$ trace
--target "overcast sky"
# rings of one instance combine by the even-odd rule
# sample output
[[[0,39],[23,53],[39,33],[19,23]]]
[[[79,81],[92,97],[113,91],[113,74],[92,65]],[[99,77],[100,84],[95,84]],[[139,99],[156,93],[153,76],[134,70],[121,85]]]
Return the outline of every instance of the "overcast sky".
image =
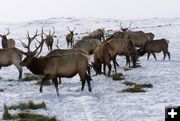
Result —
[[[15,22],[40,19],[55,17],[94,17],[105,18],[126,19],[133,19],[152,18],[156,17],[160,18],[179,17],[180,17],[180,0],[0,0],[0,21],[7,22]]]

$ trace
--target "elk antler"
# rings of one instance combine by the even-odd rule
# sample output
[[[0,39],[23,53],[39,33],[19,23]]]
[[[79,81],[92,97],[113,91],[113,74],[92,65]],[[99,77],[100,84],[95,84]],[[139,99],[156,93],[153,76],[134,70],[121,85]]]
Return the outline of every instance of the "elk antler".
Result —
[[[10,32],[9,28],[6,28],[7,32],[4,36],[6,36],[10,34]]]
[[[51,35],[52,37],[55,33],[55,28],[53,26],[53,33]]]
[[[25,48],[29,51],[26,52],[30,52],[30,46],[33,40],[38,36],[40,35],[38,34],[37,33],[37,29],[36,32],[34,36],[32,37],[30,37],[29,32],[30,31],[27,31],[27,35],[26,35],[28,40],[28,44],[27,45],[20,40],[24,48]]]
[[[39,45],[40,46],[36,46],[35,44],[36,48],[33,52],[33,54],[34,52],[35,54],[40,47],[40,51],[36,54],[36,57],[38,57],[42,50],[44,42],[44,39],[40,40],[42,41],[40,42],[36,39],[38,41]]]
[[[132,21],[129,26],[125,28],[123,28],[121,22],[119,26],[120,27],[122,31],[128,31],[132,24]]]

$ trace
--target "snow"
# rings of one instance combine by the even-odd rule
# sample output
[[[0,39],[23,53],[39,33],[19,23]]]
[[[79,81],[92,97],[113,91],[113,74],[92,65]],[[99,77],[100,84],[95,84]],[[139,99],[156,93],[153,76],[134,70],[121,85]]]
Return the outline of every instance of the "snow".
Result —
[[[60,97],[57,96],[53,85],[49,86],[44,86],[44,92],[39,94],[39,86],[34,84],[36,82],[25,82],[17,79],[18,77],[18,71],[14,66],[4,67],[0,70],[0,89],[5,89],[5,91],[0,93],[0,116],[2,115],[4,102],[9,105],[30,100],[37,102],[45,101],[47,105],[47,110],[38,109],[35,112],[46,115],[55,116],[62,121],[164,121],[165,115],[165,106],[174,105],[180,105],[180,81],[179,83],[180,75],[180,40],[179,42],[180,34],[179,35],[180,27],[180,18],[175,18],[159,19],[159,18],[139,20],[120,20],[109,19],[87,18],[52,18],[44,20],[38,20],[19,23],[0,23],[0,33],[6,32],[4,28],[10,27],[11,34],[8,37],[13,37],[16,41],[16,47],[23,48],[19,40],[20,39],[24,42],[26,42],[26,33],[29,29],[31,36],[36,29],[40,29],[43,27],[46,32],[54,26],[56,30],[56,33],[60,39],[60,47],[66,48],[65,36],[68,32],[67,27],[69,26],[72,30],[75,25],[77,33],[82,33],[75,36],[76,39],[80,38],[86,32],[94,30],[100,27],[105,27],[106,30],[112,30],[116,31],[119,30],[118,23],[122,22],[124,26],[128,26],[131,21],[132,21],[132,30],[142,30],[146,32],[152,32],[155,34],[155,38],[165,38],[169,40],[169,50],[171,54],[171,60],[163,60],[163,53],[157,54],[156,53],[158,61],[155,61],[151,55],[149,61],[147,61],[147,54],[139,59],[142,67],[134,69],[128,71],[124,71],[125,65],[125,61],[124,57],[118,57],[117,59],[119,64],[118,71],[124,74],[126,80],[138,83],[152,83],[154,88],[148,89],[147,88],[145,93],[119,93],[117,92],[127,87],[120,81],[114,81],[110,78],[102,75],[95,76],[93,70],[92,83],[91,81],[93,91],[89,93],[86,85],[85,87],[85,91],[80,91],[81,83],[78,76],[76,76],[70,79],[64,78],[62,80],[62,85],[59,86],[60,90]],[[46,46],[44,46],[42,55],[44,55],[48,52]],[[30,72],[25,68],[23,68],[23,72]],[[7,81],[11,79],[14,81]]]

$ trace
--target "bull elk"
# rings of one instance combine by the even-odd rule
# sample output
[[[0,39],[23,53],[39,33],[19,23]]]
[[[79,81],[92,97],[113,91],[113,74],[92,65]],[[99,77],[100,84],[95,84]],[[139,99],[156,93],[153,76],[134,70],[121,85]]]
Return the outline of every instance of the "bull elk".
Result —
[[[52,34],[50,28],[49,30],[49,34],[45,34],[43,31],[43,30],[42,28],[42,32],[45,36],[45,37],[44,39],[42,35],[42,40],[43,38],[45,42],[49,51],[50,51],[54,48],[53,47],[54,38],[58,36],[54,35],[55,33],[55,29],[53,26],[53,30]]]
[[[73,40],[75,28],[75,26],[73,30],[70,30],[68,26],[68,28],[69,32],[66,36],[67,47],[69,47],[69,43],[72,48],[74,45],[74,38]]]
[[[75,54],[67,54],[59,56],[53,56],[35,57],[37,56],[37,52],[40,47],[42,47],[43,41],[41,41],[39,45],[34,51],[30,51],[30,47],[31,41],[28,41],[28,45],[24,44],[22,45],[28,49],[28,51],[23,53],[27,56],[26,57],[20,64],[20,65],[25,66],[33,73],[37,75],[44,75],[44,77],[41,82],[39,91],[42,92],[43,90],[43,83],[48,80],[52,79],[52,80],[54,83],[56,90],[57,95],[59,96],[59,92],[58,85],[57,77],[66,77],[70,78],[76,75],[77,74],[79,74],[81,82],[82,82],[82,86],[81,90],[84,90],[84,87],[87,80],[89,91],[91,91],[91,86],[90,82],[91,78],[90,77],[86,72],[88,64],[88,60],[87,56],[84,55],[79,53]]]
[[[15,42],[12,38],[8,39],[7,40],[7,35],[11,34],[10,33],[9,29],[8,29],[6,34],[2,35],[1,33],[0,36],[2,39],[2,48],[8,48],[15,47]]]
[[[120,30],[124,32],[130,31],[129,30],[132,24],[132,21],[129,26],[125,28],[123,26],[122,28],[122,23],[119,24]]]

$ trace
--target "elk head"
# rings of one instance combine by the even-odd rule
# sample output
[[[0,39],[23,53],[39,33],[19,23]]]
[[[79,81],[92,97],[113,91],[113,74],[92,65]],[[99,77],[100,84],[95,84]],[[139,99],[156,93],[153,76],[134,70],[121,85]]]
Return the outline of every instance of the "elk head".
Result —
[[[30,50],[30,46],[32,42],[36,37],[40,35],[41,34],[37,34],[37,29],[36,32],[34,36],[32,37],[30,37],[29,32],[27,32],[27,36],[28,44],[27,45],[21,41],[21,42],[23,46],[23,47],[27,49],[27,52],[21,52],[25,55],[26,55],[25,59],[19,64],[22,66],[28,66],[32,61],[32,60],[34,57],[39,55],[42,50],[42,47],[44,42],[43,40],[40,42],[37,40],[39,44],[40,45],[35,47],[37,48],[33,51]],[[41,47],[40,51],[37,53],[37,52],[40,47]]]
[[[55,34],[55,28],[53,26],[53,32],[51,32],[50,28],[49,30],[49,34],[46,34],[43,32],[43,28],[42,30],[42,32],[45,36],[46,35],[46,37],[53,37],[51,38],[57,37]]]
[[[70,30],[68,26],[68,30],[70,33],[70,34],[74,35],[74,32],[76,28],[74,26],[74,29],[72,30]]]
[[[129,26],[125,28],[123,26],[122,28],[122,23],[120,23],[119,28],[120,26],[120,30],[122,30],[124,32],[130,31],[129,30],[132,24],[132,21]]]
[[[9,29],[5,29],[7,30],[7,33],[2,35],[1,33],[0,36],[1,37],[3,38],[1,39],[6,39],[7,41],[7,35],[11,34],[10,33]]]

